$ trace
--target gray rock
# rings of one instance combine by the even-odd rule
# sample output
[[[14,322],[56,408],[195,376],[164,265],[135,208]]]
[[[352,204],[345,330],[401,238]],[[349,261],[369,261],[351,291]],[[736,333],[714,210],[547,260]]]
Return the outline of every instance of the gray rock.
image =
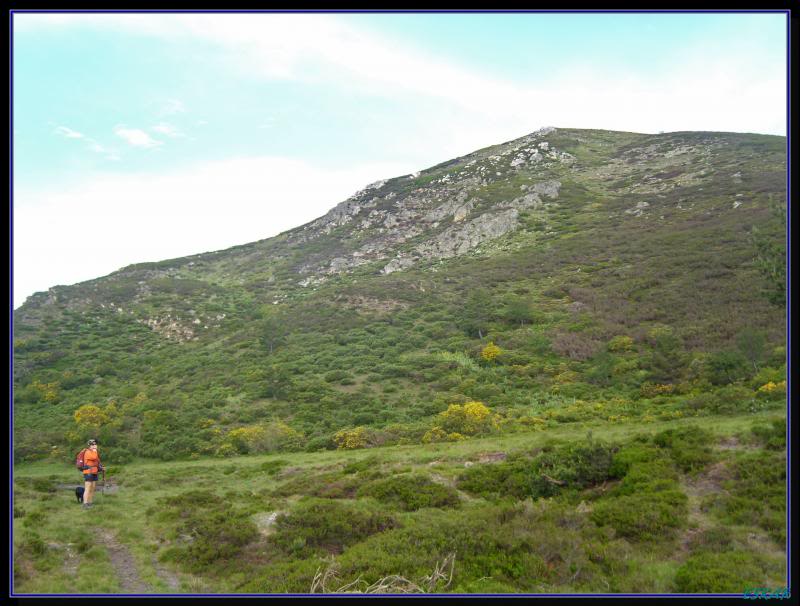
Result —
[[[398,271],[409,268],[414,264],[415,260],[410,257],[397,257],[389,262],[381,271],[385,274],[389,274]]]

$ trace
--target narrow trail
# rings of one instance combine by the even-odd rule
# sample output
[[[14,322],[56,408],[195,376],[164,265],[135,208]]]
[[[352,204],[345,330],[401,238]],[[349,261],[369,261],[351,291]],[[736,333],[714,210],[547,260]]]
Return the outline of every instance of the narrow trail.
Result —
[[[109,530],[102,528],[96,536],[99,543],[106,547],[112,564],[116,572],[120,583],[121,593],[153,593],[154,589],[140,578],[136,565],[135,560],[129,550],[117,540],[116,536]]]
[[[687,476],[681,481],[681,488],[688,498],[689,513],[688,518],[689,524],[680,541],[680,548],[682,552],[688,553],[693,539],[698,535],[712,527],[714,523],[710,517],[701,508],[702,501],[707,495],[722,492],[726,492],[721,483],[726,477],[727,465],[726,461],[719,461],[694,478]]]
[[[713,464],[694,477],[687,475],[680,482],[681,488],[687,496],[689,512],[688,518],[689,524],[681,539],[680,546],[681,552],[685,554],[689,553],[693,539],[716,524],[711,517],[702,511],[701,504],[704,498],[711,494],[728,493],[722,486],[722,482],[728,478],[728,462],[727,457]],[[743,445],[733,435],[721,441],[716,447],[724,456],[728,452],[741,449]]]
[[[73,548],[73,544],[69,543],[65,545],[65,553],[66,555],[63,567],[64,571],[70,578],[74,578],[77,574],[80,561],[80,556]]]
[[[180,588],[181,583],[178,577],[168,570],[164,568],[159,564],[154,553],[151,559],[151,561],[158,577],[166,583],[172,591],[177,592]]]

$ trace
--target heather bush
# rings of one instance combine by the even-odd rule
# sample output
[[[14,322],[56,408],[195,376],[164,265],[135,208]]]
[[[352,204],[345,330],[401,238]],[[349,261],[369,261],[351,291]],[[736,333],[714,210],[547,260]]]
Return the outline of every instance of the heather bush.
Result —
[[[296,556],[309,555],[315,551],[339,553],[346,547],[356,543],[373,534],[396,527],[398,523],[395,517],[366,501],[356,503],[310,498],[306,498],[298,503],[289,513],[278,516],[275,523],[276,532],[271,538],[271,542],[286,552]]]
[[[148,514],[154,516],[158,522],[174,524],[169,535],[173,540],[174,544],[162,553],[160,558],[165,561],[176,561],[189,571],[198,572],[209,570],[222,562],[234,559],[240,552],[242,548],[254,539],[257,533],[256,527],[247,514],[234,509],[227,500],[209,491],[194,490],[171,497],[163,497],[156,500],[161,506],[149,508]]]
[[[758,558],[752,554],[739,551],[730,551],[722,552],[705,551],[692,556],[677,570],[675,577],[675,591],[683,593],[733,593],[740,594],[747,588],[761,587],[766,585],[766,577]]]
[[[663,490],[656,492],[636,493],[598,501],[595,505],[591,515],[594,522],[600,525],[612,526],[620,536],[637,541],[649,541],[673,536],[675,530],[685,525],[688,511],[686,494],[678,490]]]
[[[454,489],[434,482],[429,478],[423,475],[407,475],[403,474],[384,479],[375,480],[364,485],[357,492],[357,497],[372,497],[381,502],[406,511],[414,511],[424,507],[456,507],[459,503],[459,497]]]

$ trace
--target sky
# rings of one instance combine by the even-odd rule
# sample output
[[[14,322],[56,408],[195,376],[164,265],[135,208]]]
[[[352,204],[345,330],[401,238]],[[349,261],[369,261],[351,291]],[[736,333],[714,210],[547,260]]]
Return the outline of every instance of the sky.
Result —
[[[193,255],[264,239],[315,219],[369,183],[418,171],[477,149],[517,138],[544,126],[609,129],[648,133],[695,130],[786,134],[787,18],[784,13],[411,13],[14,13],[12,17],[13,308],[35,292],[104,276],[130,264]]]

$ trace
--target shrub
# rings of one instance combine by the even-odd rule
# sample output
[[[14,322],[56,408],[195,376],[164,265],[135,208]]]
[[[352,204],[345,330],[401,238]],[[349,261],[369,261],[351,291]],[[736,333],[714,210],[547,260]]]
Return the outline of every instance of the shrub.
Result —
[[[764,425],[756,425],[751,428],[751,432],[768,450],[784,450],[786,447],[786,419],[773,420],[770,426]]]
[[[592,519],[599,525],[608,525],[614,528],[619,535],[632,540],[641,541],[656,540],[672,534],[675,529],[684,526],[688,510],[686,495],[678,490],[664,490],[659,492],[648,492],[621,496],[597,502],[591,514]]]
[[[352,498],[355,494],[356,489],[363,483],[363,478],[351,476],[345,476],[335,471],[316,474],[297,474],[281,485],[273,490],[272,494],[277,496],[302,495],[309,495],[328,499],[345,498]]]
[[[554,482],[554,480],[572,488],[584,488],[601,482],[609,478],[614,448],[603,443],[594,441],[589,437],[585,442],[567,445],[550,450],[546,449],[535,459],[532,468],[534,475],[532,484],[533,492],[532,496],[548,496],[557,492],[560,485]]]
[[[458,404],[451,404],[446,411],[442,412],[438,416],[439,425],[445,433],[457,433],[469,435],[473,435],[485,432],[491,427],[491,412],[482,402],[472,401],[462,405]]]
[[[639,462],[632,464],[620,485],[616,488],[615,493],[621,495],[676,489],[678,475],[671,463],[668,459],[660,459],[655,461]]]
[[[485,361],[490,362],[494,361],[496,358],[502,354],[502,350],[492,342],[491,342],[481,350],[481,356]]]
[[[334,434],[333,439],[339,449],[353,449],[364,448],[370,445],[371,432],[366,426],[360,426],[352,429],[344,429],[339,431]]]
[[[736,385],[729,385],[716,389],[715,396],[717,402],[714,411],[719,413],[742,412],[749,410],[754,400],[752,391],[744,387]]]
[[[713,454],[712,445],[715,441],[714,433],[696,426],[689,426],[678,429],[669,429],[656,434],[653,439],[655,444],[668,450],[670,455],[682,471],[689,472],[701,469],[713,460]]]
[[[598,350],[601,344],[581,334],[580,333],[558,333],[553,336],[551,340],[551,347],[558,355],[569,357],[570,359],[582,361],[591,358]]]
[[[785,452],[761,451],[739,455],[732,467],[733,478],[722,483],[728,492],[719,496],[716,501],[716,509],[721,518],[729,523],[759,526],[767,531],[774,540],[783,543],[786,537],[786,480],[787,464]]]
[[[350,474],[371,470],[377,468],[380,464],[380,458],[373,456],[348,463],[343,469],[343,473]]]
[[[458,477],[458,488],[485,496],[504,495],[522,498],[530,496],[535,498],[552,496],[567,488],[584,488],[601,482],[609,478],[614,447],[588,439],[586,442],[559,446],[549,446],[532,458],[514,457],[500,463],[475,466],[469,469]]]
[[[405,511],[415,511],[424,507],[453,507],[459,505],[459,497],[454,489],[434,482],[424,475],[397,475],[392,477],[373,481],[362,486],[357,492],[357,497],[372,497],[382,502],[399,508]]]
[[[707,366],[711,383],[715,385],[723,385],[732,383],[740,379],[749,377],[751,373],[747,358],[739,351],[723,351],[712,354],[708,359]]]
[[[675,590],[682,593],[735,593],[740,594],[748,587],[759,587],[765,584],[765,575],[755,555],[739,551],[716,553],[708,550],[687,559],[685,563],[677,570],[675,577]]]
[[[608,343],[607,348],[609,352],[621,352],[632,351],[634,348],[634,343],[631,337],[623,335],[614,336]]]
[[[531,484],[532,476],[530,461],[523,459],[512,459],[500,463],[479,465],[473,466],[460,475],[457,480],[458,487],[470,493],[487,497],[502,495],[508,495],[517,498],[523,498],[532,494]]]
[[[689,544],[689,548],[693,551],[702,551],[700,550],[720,552],[728,550],[731,546],[733,542],[730,529],[723,526],[715,526],[701,532],[692,539]]]
[[[640,395],[645,398],[654,398],[661,395],[672,394],[675,388],[674,385],[668,384],[656,384],[648,382],[644,382],[640,388]]]
[[[664,458],[664,453],[652,444],[635,441],[620,447],[614,455],[609,470],[609,476],[615,478],[621,478],[626,475],[632,464],[654,461]]]
[[[770,381],[759,387],[757,391],[757,395],[766,399],[773,400],[781,400],[786,398],[786,381],[784,380],[777,383]]]
[[[148,513],[155,513],[158,520],[162,522],[179,522],[174,532],[179,536],[190,536],[193,540],[187,544],[177,544],[162,555],[162,559],[172,559],[181,563],[191,572],[200,572],[217,565],[220,561],[234,559],[244,546],[250,542],[257,534],[257,528],[246,513],[234,510],[227,502],[217,495],[208,491],[195,490],[172,497],[163,497],[157,500],[161,508],[152,508]]]
[[[338,553],[348,546],[356,543],[371,535],[397,526],[397,520],[391,515],[367,503],[346,503],[338,501],[309,498],[298,503],[290,513],[278,516],[275,523],[276,534],[271,537],[271,541],[288,553],[308,555],[310,550],[321,549],[331,552]]]

